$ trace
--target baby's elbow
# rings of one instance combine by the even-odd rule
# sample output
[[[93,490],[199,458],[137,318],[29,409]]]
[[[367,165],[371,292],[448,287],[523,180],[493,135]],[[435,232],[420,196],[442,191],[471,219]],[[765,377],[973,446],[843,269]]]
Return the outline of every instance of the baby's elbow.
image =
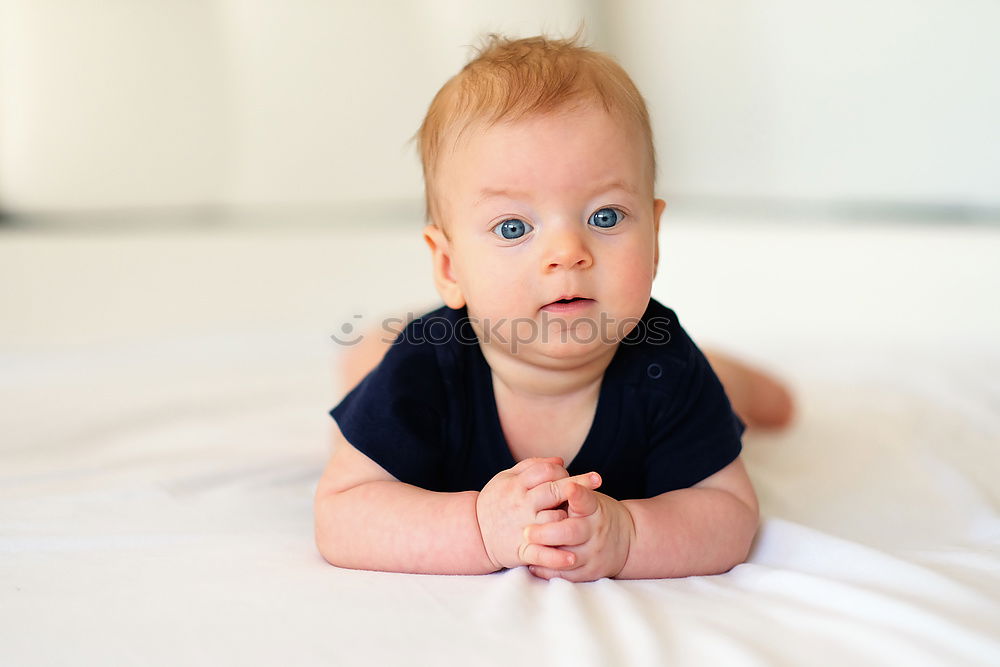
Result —
[[[755,534],[759,525],[759,502],[754,488],[751,486],[748,491],[741,499],[747,507],[750,513],[751,518],[749,520],[752,525]]]
[[[755,502],[753,507],[743,507],[742,516],[732,534],[733,539],[729,562],[722,572],[727,572],[735,567],[748,561],[759,526],[759,511]]]
[[[337,528],[337,522],[334,516],[334,506],[337,494],[326,494],[322,497],[317,496],[314,505],[314,538],[316,547],[319,553],[329,564],[340,567],[344,567],[343,541]]]
[[[339,561],[336,550],[332,548],[331,541],[322,529],[317,527],[315,533],[315,543],[317,550],[322,558],[330,565],[339,566]]]
[[[727,573],[735,567],[748,561],[758,529],[759,521],[757,506],[750,507],[743,499],[734,499],[730,505],[728,518],[718,526],[718,534],[721,538],[717,545],[714,558],[706,562],[704,574],[714,575]]]

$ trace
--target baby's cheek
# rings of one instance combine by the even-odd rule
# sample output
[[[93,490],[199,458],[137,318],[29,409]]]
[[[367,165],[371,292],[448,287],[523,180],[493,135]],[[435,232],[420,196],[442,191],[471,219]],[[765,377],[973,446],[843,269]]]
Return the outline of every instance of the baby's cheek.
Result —
[[[628,302],[630,310],[637,310],[640,317],[645,310],[652,287],[654,271],[652,264],[637,261],[630,265],[626,265],[622,270],[623,304]]]
[[[530,293],[531,284],[519,278],[510,267],[502,265],[496,266],[487,259],[482,259],[478,264],[465,267],[464,271],[468,292],[477,309],[483,316],[500,317],[510,317],[519,312],[518,307]]]

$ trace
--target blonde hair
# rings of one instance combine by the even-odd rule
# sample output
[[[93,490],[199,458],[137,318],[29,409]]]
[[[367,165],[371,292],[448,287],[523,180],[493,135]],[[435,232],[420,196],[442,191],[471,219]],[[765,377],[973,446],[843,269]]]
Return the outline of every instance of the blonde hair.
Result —
[[[655,178],[655,153],[649,116],[642,96],[624,69],[607,55],[579,44],[580,32],[568,39],[553,39],[540,36],[513,40],[491,33],[474,58],[440,89],[432,101],[416,137],[424,173],[427,220],[442,228],[434,185],[438,160],[449,139],[454,139],[473,121],[482,121],[491,124],[564,109],[580,102],[598,102],[607,112],[637,126],[648,148],[650,175]]]

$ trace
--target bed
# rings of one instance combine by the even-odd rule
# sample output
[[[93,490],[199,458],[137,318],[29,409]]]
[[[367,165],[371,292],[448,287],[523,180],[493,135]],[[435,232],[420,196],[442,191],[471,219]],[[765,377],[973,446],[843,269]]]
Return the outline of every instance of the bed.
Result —
[[[342,347],[329,337],[359,331],[400,309],[436,302],[418,222],[366,221],[348,229],[293,221],[157,226],[14,225],[0,231],[0,401],[0,665],[64,664],[323,664],[548,665],[779,664],[1000,664],[1000,261],[1000,226],[722,217],[668,211],[661,234],[661,267],[653,295],[674,309],[697,342],[742,356],[785,377],[795,392],[798,412],[792,427],[780,432],[747,432],[744,458],[761,500],[762,524],[748,562],[723,575],[674,580],[570,582],[536,580],[524,568],[478,577],[425,576],[345,570],[328,565],[313,547],[312,494],[328,454],[329,410],[345,389],[335,384]]]

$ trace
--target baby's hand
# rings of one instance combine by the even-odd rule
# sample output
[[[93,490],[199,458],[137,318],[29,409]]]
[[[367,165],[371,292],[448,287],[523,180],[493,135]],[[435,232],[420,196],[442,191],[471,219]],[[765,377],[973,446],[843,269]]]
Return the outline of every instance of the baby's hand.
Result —
[[[571,482],[567,490],[568,516],[563,520],[525,528],[525,538],[532,544],[544,549],[561,546],[576,556],[576,563],[561,567],[539,563],[531,565],[528,569],[536,576],[546,579],[557,577],[573,581],[591,581],[604,577],[614,577],[624,568],[634,533],[634,526],[631,515],[625,505],[606,495]]]
[[[476,502],[477,516],[486,552],[492,563],[498,569],[533,564],[556,568],[571,565],[576,556],[552,547],[526,544],[524,534],[525,526],[567,519],[568,513],[557,507],[567,501],[567,490],[573,486],[592,488],[600,485],[599,475],[582,475],[570,478],[560,458],[532,458],[523,460],[510,469],[499,473],[481,490]]]

